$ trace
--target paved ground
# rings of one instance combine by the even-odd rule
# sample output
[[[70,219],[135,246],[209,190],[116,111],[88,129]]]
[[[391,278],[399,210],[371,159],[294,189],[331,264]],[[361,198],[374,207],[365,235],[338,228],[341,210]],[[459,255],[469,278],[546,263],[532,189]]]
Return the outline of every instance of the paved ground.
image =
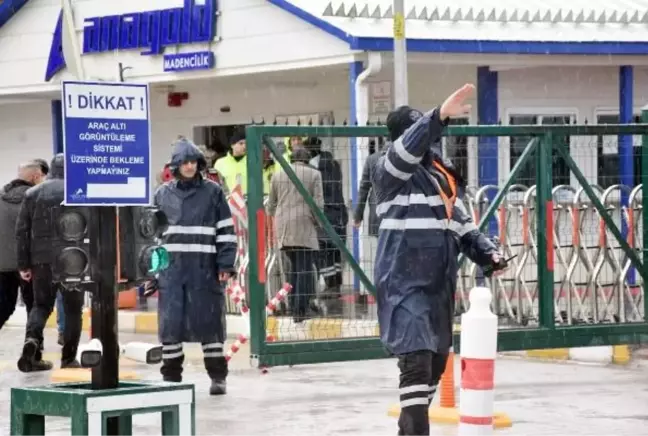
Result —
[[[197,429],[199,434],[222,435],[395,435],[396,420],[386,415],[387,408],[397,400],[396,382],[397,370],[393,360],[302,366],[290,368],[272,368],[266,376],[251,368],[244,350],[234,359],[227,397],[211,398],[208,394],[208,380],[203,371],[199,348],[191,347],[187,352],[186,381],[195,382],[197,390]],[[638,435],[646,433],[648,394],[648,379],[646,371],[636,366],[627,368],[532,362],[506,358],[499,360],[497,366],[497,410],[508,413],[514,421],[514,428],[496,431],[498,435]],[[23,375],[15,369],[15,355],[21,344],[23,332],[19,329],[0,330],[0,434],[9,434],[9,388],[15,386],[48,384],[49,374]],[[134,434],[160,434],[160,419],[154,415],[145,415],[134,418]],[[123,368],[137,372],[145,379],[158,379],[158,368],[130,363]],[[69,434],[69,426],[64,419],[47,420],[48,434]],[[56,357],[55,334],[51,329],[47,335],[47,356]],[[435,426],[432,434],[449,435],[457,434],[455,426]],[[153,341],[154,337],[126,335],[121,340]]]

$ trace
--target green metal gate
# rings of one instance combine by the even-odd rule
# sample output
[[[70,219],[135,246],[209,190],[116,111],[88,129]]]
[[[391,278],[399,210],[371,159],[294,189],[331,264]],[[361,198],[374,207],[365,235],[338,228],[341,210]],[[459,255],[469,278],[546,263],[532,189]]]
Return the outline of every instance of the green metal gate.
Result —
[[[648,268],[642,262],[643,248],[631,247],[614,221],[608,207],[604,205],[570,154],[570,150],[559,138],[605,137],[611,135],[642,135],[642,168],[648,169],[648,124],[633,125],[475,126],[448,127],[444,135],[450,137],[494,137],[527,138],[528,143],[496,195],[479,221],[479,228],[483,231],[503,203],[523,168],[529,169],[528,165],[535,165],[535,200],[532,205],[536,218],[533,237],[537,262],[537,323],[529,326],[501,326],[498,345],[502,351],[642,343],[648,340],[647,302],[643,295],[643,284],[648,276]],[[265,260],[267,249],[265,239],[266,213],[264,209],[262,184],[263,148],[267,147],[310,206],[320,223],[343,254],[353,272],[358,275],[363,285],[375,295],[375,290],[371,282],[326,218],[323,211],[319,210],[271,138],[292,136],[329,138],[378,137],[387,135],[386,128],[379,126],[355,127],[338,126],[271,126],[255,125],[247,127],[248,173],[249,260],[248,273],[251,319],[251,352],[261,366],[271,366],[381,358],[388,357],[375,333],[353,338],[320,339],[314,338],[268,342],[265,307],[267,302],[265,290],[266,281]],[[617,250],[637,272],[640,291],[635,298],[644,314],[635,322],[584,321],[563,323],[557,318],[555,268],[556,249],[554,235],[552,169],[556,158],[569,169],[605,225],[619,245]],[[643,242],[648,241],[648,215],[642,214]],[[643,170],[640,183],[647,187],[648,171]],[[648,191],[642,190],[642,205],[648,200]],[[594,290],[594,305],[601,298]],[[459,335],[455,336],[455,349],[459,347]],[[648,113],[644,111],[643,122],[648,123]],[[598,278],[590,279],[596,288]],[[514,279],[516,287],[522,279]]]

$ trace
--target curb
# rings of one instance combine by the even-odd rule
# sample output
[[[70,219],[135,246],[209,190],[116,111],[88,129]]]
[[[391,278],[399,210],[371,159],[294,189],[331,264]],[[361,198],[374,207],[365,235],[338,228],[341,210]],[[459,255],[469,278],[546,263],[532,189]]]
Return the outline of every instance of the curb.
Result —
[[[322,318],[306,320],[302,323],[295,323],[291,317],[272,317],[267,317],[267,335],[274,341],[293,341],[375,337],[379,335],[378,323],[374,320],[355,320]],[[605,346],[574,348],[563,348],[506,352],[501,354],[532,360],[553,361],[568,361],[599,364],[609,364],[626,365],[632,361],[632,353],[629,345],[618,345],[616,346]],[[118,330],[122,333],[147,334],[158,334],[158,319],[157,312],[140,312],[121,309],[118,313]],[[226,315],[227,337],[236,337],[240,334],[245,334],[250,330],[241,315]],[[19,308],[7,322],[6,326],[25,327],[27,319],[26,312]],[[89,332],[90,324],[90,311],[86,308],[83,312],[83,332]],[[54,311],[46,323],[46,328],[56,328],[56,311]]]
[[[118,313],[118,332],[123,333],[158,334],[158,319],[157,312],[142,312],[126,310],[120,310]],[[247,331],[244,319],[240,316],[236,315],[226,315],[227,331],[228,336],[237,336]],[[12,316],[5,325],[12,327],[25,327],[27,320],[27,316],[25,311],[19,308]],[[83,332],[89,332],[91,322],[89,309],[84,308],[82,317],[83,321]],[[54,310],[46,323],[46,328],[56,328],[56,310]]]
[[[517,356],[532,360],[557,361],[570,361],[597,364],[610,364],[625,365],[631,362],[632,354],[629,345],[617,345],[615,346],[603,346],[570,348],[563,348],[521,351],[505,353],[504,354]]]

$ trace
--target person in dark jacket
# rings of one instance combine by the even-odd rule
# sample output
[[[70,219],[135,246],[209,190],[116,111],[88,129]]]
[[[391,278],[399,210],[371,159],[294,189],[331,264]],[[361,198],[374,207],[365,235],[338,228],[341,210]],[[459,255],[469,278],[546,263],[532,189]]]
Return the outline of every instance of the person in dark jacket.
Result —
[[[41,181],[42,171],[39,163],[32,161],[20,166],[18,177],[7,184],[0,191],[0,240],[3,244],[0,250],[0,330],[14,312],[17,301],[19,289],[28,314],[30,313],[33,305],[33,293],[31,283],[22,280],[18,271],[16,248],[15,228],[21,204],[27,190]]]
[[[343,192],[342,172],[340,165],[334,158],[331,152],[322,150],[320,138],[310,137],[304,143],[304,147],[311,153],[310,165],[319,170],[322,176],[324,203],[324,213],[340,238],[346,243],[348,219],[348,213]],[[318,236],[320,249],[319,274],[325,278],[326,290],[322,296],[323,300],[338,300],[341,296],[341,286],[343,281],[342,258],[341,252],[322,228],[318,226]]]
[[[375,152],[369,155],[365,162],[358,192],[358,201],[353,214],[353,227],[360,229],[363,221],[367,200],[369,203],[368,238],[363,238],[363,243],[367,242],[367,246],[363,246],[363,251],[370,254],[363,258],[369,258],[363,262],[363,267],[368,277],[373,277],[376,240],[378,235],[379,221],[376,209],[376,200],[374,191],[372,188],[374,169],[378,160],[384,152],[384,148],[378,147]],[[367,291],[362,291],[360,298],[360,304],[366,304]]]
[[[205,367],[211,380],[210,395],[221,395],[226,393],[226,380],[228,369],[223,347],[226,339],[224,283],[235,273],[234,264],[237,246],[230,210],[224,194],[219,184],[204,178],[201,173],[207,169],[203,153],[188,139],[180,139],[174,144],[171,162],[174,179],[158,188],[155,194],[155,203],[168,218],[169,227],[162,239],[170,255],[170,266],[160,274],[158,282],[159,292],[158,310],[159,338],[163,346],[163,361],[161,373],[165,381],[181,382],[184,363],[183,342],[198,342],[202,344]]]
[[[450,117],[464,114],[471,108],[463,103],[474,91],[474,85],[466,85],[450,96],[440,107],[425,114],[404,105],[389,113],[387,124],[392,142],[375,167],[374,181],[380,225],[374,278],[377,290],[380,338],[387,350],[398,357],[401,414],[398,422],[400,435],[429,435],[428,409],[446,365],[447,357],[452,341],[452,328],[459,253],[463,252],[478,265],[496,268],[501,264],[501,257],[495,245],[474,224],[461,199],[463,187],[459,186],[453,164],[442,157],[440,143],[442,130]]]
[[[50,370],[53,363],[39,359],[39,353],[43,340],[43,330],[47,320],[53,310],[59,285],[52,281],[52,264],[54,260],[53,248],[56,236],[52,218],[52,208],[59,206],[64,200],[64,157],[62,153],[56,155],[52,161],[49,175],[46,181],[26,191],[24,200],[21,206],[16,226],[17,256],[18,268],[22,279],[32,283],[34,296],[34,304],[28,319],[25,342],[21,356],[18,362],[18,369],[23,372]],[[81,333],[82,321],[83,292],[67,291],[62,293],[66,319],[61,359],[61,368],[79,367],[76,356]]]

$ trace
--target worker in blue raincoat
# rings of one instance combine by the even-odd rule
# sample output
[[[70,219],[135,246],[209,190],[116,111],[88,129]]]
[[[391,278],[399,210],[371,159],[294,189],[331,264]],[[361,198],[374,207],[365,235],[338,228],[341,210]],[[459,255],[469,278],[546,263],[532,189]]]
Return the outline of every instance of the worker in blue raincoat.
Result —
[[[502,259],[496,247],[474,224],[462,201],[462,181],[451,163],[442,157],[440,143],[441,132],[450,117],[461,115],[471,108],[463,103],[474,90],[474,86],[467,84],[449,97],[442,106],[425,114],[403,105],[389,113],[387,125],[392,143],[376,163],[373,180],[380,223],[374,279],[377,290],[381,342],[390,352],[397,355],[400,372],[400,404],[399,435],[429,435],[428,409],[445,366],[452,339],[452,328],[459,253],[463,252],[478,265],[501,269]]]
[[[178,382],[182,381],[183,342],[198,342],[202,344],[205,367],[212,381],[210,395],[222,395],[227,391],[225,382],[228,370],[223,347],[226,337],[224,284],[235,271],[234,264],[237,245],[229,207],[220,185],[202,177],[201,173],[206,169],[206,161],[201,151],[187,139],[179,139],[174,145],[171,163],[174,179],[161,186],[155,194],[155,204],[166,214],[170,225],[164,236],[164,246],[170,254],[170,267],[160,274],[158,281],[159,293],[159,336],[163,346],[163,361],[161,372],[165,381]]]

